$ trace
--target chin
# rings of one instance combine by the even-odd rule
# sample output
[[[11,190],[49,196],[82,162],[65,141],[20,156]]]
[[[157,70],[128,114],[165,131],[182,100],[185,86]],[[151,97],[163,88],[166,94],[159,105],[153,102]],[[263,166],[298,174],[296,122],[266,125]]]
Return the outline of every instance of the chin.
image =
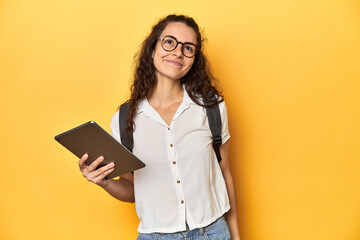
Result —
[[[166,68],[168,69],[162,69],[159,71],[158,69],[157,71],[159,75],[170,79],[179,80],[183,77],[189,72],[187,71],[181,71],[178,69],[172,69]]]
[[[177,80],[179,80],[187,74],[177,74],[171,73],[173,74],[170,73],[168,74],[165,75],[165,76],[172,79]]]

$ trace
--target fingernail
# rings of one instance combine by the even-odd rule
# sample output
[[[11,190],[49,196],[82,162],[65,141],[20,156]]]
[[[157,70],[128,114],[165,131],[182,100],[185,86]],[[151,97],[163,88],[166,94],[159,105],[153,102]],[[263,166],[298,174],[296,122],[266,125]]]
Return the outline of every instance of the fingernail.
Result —
[[[111,161],[110,166],[114,166],[115,165],[113,161],[112,163]]]

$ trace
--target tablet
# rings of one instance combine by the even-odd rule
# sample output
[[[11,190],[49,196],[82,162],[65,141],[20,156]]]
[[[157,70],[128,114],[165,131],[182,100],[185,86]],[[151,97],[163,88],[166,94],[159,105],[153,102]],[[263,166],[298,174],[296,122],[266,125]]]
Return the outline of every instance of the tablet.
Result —
[[[130,172],[145,167],[145,164],[109,134],[94,121],[91,121],[86,123],[56,136],[55,139],[57,141],[80,159],[86,152],[89,156],[86,162],[87,166],[99,157],[103,155],[104,161],[97,167],[99,168],[109,163],[114,162],[115,164],[115,168],[107,177],[108,179],[116,177],[122,174]]]

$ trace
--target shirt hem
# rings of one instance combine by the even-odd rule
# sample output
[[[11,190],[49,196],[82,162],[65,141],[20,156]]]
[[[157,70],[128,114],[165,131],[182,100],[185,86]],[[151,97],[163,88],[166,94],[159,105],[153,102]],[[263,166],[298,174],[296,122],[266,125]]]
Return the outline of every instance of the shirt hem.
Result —
[[[154,233],[174,233],[179,232],[186,231],[186,226],[182,227],[178,227],[169,229],[164,229],[160,228],[151,230],[143,230],[145,229],[139,230],[138,228],[138,232],[141,233],[145,234]]]
[[[224,210],[223,212],[217,215],[206,222],[205,223],[197,224],[191,224],[191,226],[188,222],[189,226],[189,230],[192,230],[198,228],[206,227],[214,222],[221,217],[227,212],[230,210],[230,206],[228,205]]]
[[[138,232],[141,233],[145,234],[154,233],[174,233],[179,232],[186,231],[186,227],[184,224],[184,226],[167,229],[159,228],[151,229],[145,230],[147,229],[138,229]],[[198,228],[206,227],[214,222],[221,217],[227,212],[230,210],[230,206],[228,204],[225,209],[219,214],[216,215],[216,216],[205,222],[200,224],[192,224],[188,222],[189,226],[189,230],[192,230]]]

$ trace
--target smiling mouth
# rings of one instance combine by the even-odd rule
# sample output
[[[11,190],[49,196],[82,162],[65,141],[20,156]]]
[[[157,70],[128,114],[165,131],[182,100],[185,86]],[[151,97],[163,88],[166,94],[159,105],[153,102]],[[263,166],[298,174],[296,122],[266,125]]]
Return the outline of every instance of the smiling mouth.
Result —
[[[184,65],[180,63],[175,61],[167,60],[166,61],[172,65],[178,66],[182,66]]]

